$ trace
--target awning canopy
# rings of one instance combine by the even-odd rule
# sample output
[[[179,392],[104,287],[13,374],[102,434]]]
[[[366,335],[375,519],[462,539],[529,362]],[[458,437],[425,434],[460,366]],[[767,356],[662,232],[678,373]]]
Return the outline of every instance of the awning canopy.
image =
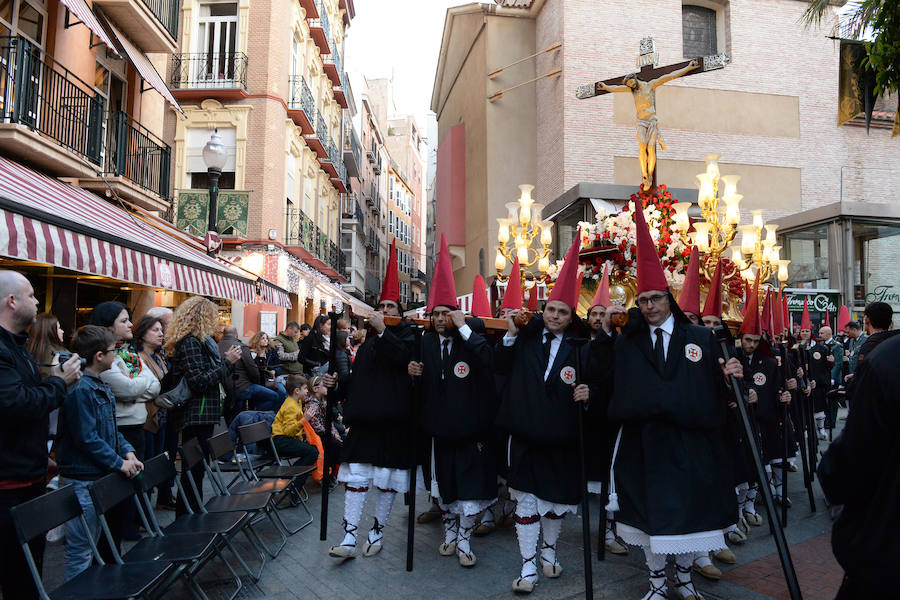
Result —
[[[127,58],[138,72],[141,78],[158,92],[167,101],[183,115],[185,114],[158,72],[143,52],[138,48],[117,28],[108,19],[101,17],[109,28]]]
[[[260,294],[260,299],[264,302],[284,308],[289,309],[293,308],[289,296],[289,292],[275,285],[261,279]]]
[[[250,303],[256,302],[256,283],[213,258],[87,191],[38,173],[0,156],[0,255],[52,265],[72,270],[153,287]]]
[[[97,16],[87,4],[85,0],[61,0],[70,13],[74,14],[91,32],[99,37],[101,41],[117,55],[121,55],[119,49],[113,42],[111,37],[99,22]]]
[[[344,301],[349,304],[353,312],[359,315],[365,315],[375,310],[372,307],[356,298],[348,294],[342,294],[341,296]]]

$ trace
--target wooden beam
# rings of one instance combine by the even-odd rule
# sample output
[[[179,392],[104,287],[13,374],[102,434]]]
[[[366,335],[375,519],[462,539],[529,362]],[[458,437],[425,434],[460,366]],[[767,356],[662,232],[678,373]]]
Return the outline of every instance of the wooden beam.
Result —
[[[558,76],[561,74],[561,68],[555,68],[547,73],[527,81],[518,84],[509,88],[495,92],[488,97],[488,100],[493,103],[502,98],[505,93],[535,82],[549,77]]]
[[[547,53],[560,49],[563,45],[559,40],[543,50],[518,60],[505,66],[494,69],[488,74],[488,78],[492,79],[501,73],[506,69],[541,55]]]

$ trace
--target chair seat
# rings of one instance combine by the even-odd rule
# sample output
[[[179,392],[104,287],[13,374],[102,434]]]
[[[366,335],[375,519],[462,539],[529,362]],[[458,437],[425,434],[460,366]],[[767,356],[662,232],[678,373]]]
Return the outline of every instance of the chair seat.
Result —
[[[227,460],[218,460],[218,469],[223,472],[239,472],[240,469],[234,458]],[[270,465],[274,462],[274,458],[260,455],[253,455],[253,465],[256,467],[262,467]],[[245,458],[243,461],[245,469],[250,467]]]
[[[174,562],[187,562],[196,560],[204,556],[212,547],[217,535],[208,531],[188,534],[176,534],[159,537],[144,538],[138,542],[122,557],[127,563],[163,560]]]
[[[263,468],[257,472],[257,476],[261,478],[268,479],[292,478],[311,473],[315,470],[315,465],[299,465],[289,466],[279,465]]]
[[[70,600],[78,598],[105,600],[122,599],[144,595],[170,570],[171,563],[161,562],[152,562],[100,565],[92,566],[54,590],[49,594],[51,598],[61,600]]]
[[[174,534],[204,532],[224,534],[228,534],[238,526],[248,513],[245,512],[225,512],[221,513],[199,514],[190,514],[179,517],[171,524],[162,530],[167,534]]]
[[[263,481],[240,482],[228,488],[229,494],[265,493],[279,493],[291,485],[292,481],[289,479],[268,479]]]
[[[251,512],[264,509],[267,505],[271,497],[270,493],[254,493],[252,494],[244,494],[225,496],[216,496],[211,499],[205,504],[205,508],[210,512],[216,513],[221,512],[231,512],[240,511]]]

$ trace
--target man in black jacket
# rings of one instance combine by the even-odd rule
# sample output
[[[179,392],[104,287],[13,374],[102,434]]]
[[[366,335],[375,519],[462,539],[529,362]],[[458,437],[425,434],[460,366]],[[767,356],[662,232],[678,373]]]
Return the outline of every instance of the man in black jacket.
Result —
[[[47,442],[50,412],[61,406],[66,394],[66,387],[81,378],[80,359],[75,354],[60,367],[55,356],[50,377],[42,381],[34,359],[25,348],[27,328],[34,322],[38,303],[31,285],[21,273],[10,271],[0,271],[0,558],[0,593],[7,599],[30,599],[38,596],[12,522],[10,508],[43,494],[48,464]],[[37,570],[41,572],[44,542],[40,535],[30,543],[31,552],[37,563]]]
[[[865,359],[866,367],[857,371],[857,392],[844,429],[825,452],[817,471],[820,483],[829,503],[844,506],[832,529],[832,546],[835,557],[846,573],[837,600],[852,600],[863,598],[894,597],[893,574],[900,559],[900,538],[896,534],[900,521],[896,507],[900,505],[900,440],[895,431],[895,425],[900,417],[900,372],[896,367],[900,344],[900,335],[884,342]]]

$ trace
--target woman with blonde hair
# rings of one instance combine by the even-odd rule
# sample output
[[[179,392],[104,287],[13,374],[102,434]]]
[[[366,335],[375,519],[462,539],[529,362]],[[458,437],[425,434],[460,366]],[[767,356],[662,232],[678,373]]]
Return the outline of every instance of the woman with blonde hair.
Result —
[[[233,371],[233,366],[241,357],[241,348],[235,344],[221,356],[213,335],[216,329],[218,313],[215,304],[199,295],[188,299],[177,308],[167,331],[164,351],[171,361],[172,381],[179,382],[183,377],[191,391],[191,397],[181,410],[170,412],[170,417],[180,416],[182,443],[196,438],[206,451],[207,442],[223,414],[223,384]],[[194,468],[192,474],[202,498],[204,470],[202,464]],[[176,515],[187,513],[179,497]],[[187,473],[182,473],[182,484],[188,489]],[[198,511],[194,498],[190,496],[192,510]]]

